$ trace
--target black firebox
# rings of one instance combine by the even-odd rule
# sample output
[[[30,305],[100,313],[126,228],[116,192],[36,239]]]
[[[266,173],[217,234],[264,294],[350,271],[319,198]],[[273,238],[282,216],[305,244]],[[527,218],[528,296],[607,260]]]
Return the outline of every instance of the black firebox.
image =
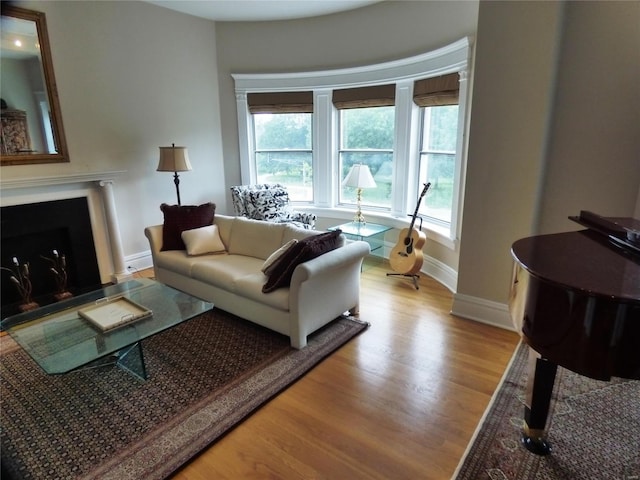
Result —
[[[57,287],[55,278],[50,270],[52,264],[43,257],[53,258],[55,253],[65,256],[68,279],[68,290],[74,295],[98,288],[101,284],[88,204],[86,197],[2,207],[0,211],[0,233],[1,237],[0,266],[14,270],[16,259],[20,265],[29,262],[30,277],[33,287],[33,299],[42,306],[53,302]],[[11,273],[3,269],[1,273],[1,291],[2,319],[19,312],[18,306],[21,302],[21,297],[16,286],[10,279]]]

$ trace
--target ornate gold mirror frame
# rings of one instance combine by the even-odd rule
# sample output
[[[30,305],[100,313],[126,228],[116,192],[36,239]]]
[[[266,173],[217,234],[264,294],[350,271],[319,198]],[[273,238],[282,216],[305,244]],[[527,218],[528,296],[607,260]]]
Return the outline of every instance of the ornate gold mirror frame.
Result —
[[[1,3],[1,47],[0,58],[1,64],[0,95],[1,99],[0,166],[68,162],[69,160],[55,80],[45,17],[43,13]]]

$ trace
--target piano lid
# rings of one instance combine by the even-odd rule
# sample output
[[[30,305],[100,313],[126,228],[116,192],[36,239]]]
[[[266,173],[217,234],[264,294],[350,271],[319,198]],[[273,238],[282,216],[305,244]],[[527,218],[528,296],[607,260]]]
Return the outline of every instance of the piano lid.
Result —
[[[512,256],[532,275],[540,279],[567,289],[591,296],[603,297],[631,303],[640,302],[640,257],[610,244],[609,240],[603,234],[590,230],[535,236],[522,239],[515,242],[512,247]]]

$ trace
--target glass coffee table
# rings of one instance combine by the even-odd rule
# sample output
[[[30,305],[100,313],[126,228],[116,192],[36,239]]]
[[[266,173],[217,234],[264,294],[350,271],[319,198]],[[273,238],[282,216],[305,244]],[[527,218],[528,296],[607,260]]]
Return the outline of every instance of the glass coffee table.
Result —
[[[113,363],[142,380],[147,380],[147,375],[141,341],[190,319],[213,308],[213,304],[149,279],[137,279],[120,284],[110,286],[28,312],[12,316],[2,320],[2,327],[32,358],[47,374],[60,374],[83,368],[93,368]],[[117,297],[123,297],[151,311],[151,315],[108,331],[103,331],[81,316],[78,311]]]

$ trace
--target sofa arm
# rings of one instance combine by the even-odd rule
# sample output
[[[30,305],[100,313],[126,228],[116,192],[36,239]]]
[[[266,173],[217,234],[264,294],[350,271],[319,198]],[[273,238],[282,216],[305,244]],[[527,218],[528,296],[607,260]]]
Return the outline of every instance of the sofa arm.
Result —
[[[370,247],[368,243],[363,241],[354,241],[299,265],[294,270],[290,286],[289,298],[291,319],[290,334],[292,345],[296,348],[303,348],[306,344],[308,335],[339,316],[348,310],[352,313],[358,313],[361,267],[364,257],[370,253]]]
[[[163,225],[155,225],[144,228],[144,233],[148,240],[150,245],[152,256],[156,256],[154,255],[161,250],[162,244]]]
[[[370,247],[368,243],[363,241],[355,241],[347,243],[343,246],[333,250],[311,260],[298,265],[294,271],[292,278],[291,285],[295,283],[299,284],[319,275],[330,275],[337,270],[341,270],[348,266],[352,269],[355,265],[359,272],[363,260],[370,252]]]

